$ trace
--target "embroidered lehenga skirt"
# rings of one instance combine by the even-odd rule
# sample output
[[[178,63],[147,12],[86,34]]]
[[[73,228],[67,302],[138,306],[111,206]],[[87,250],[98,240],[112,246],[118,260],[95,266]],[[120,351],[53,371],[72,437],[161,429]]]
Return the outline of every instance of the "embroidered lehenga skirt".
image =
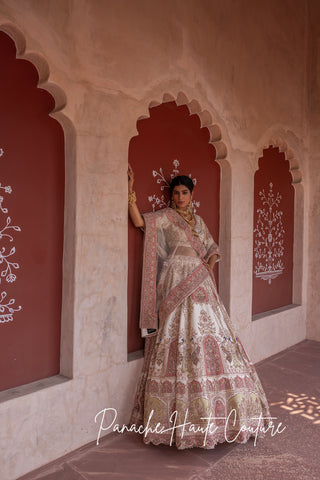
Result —
[[[145,427],[143,438],[146,443],[174,445],[179,449],[195,447],[212,448],[219,442],[231,441],[246,442],[250,436],[262,435],[260,428],[269,422],[265,418],[270,415],[265,394],[253,365],[248,358],[240,341],[236,335],[224,306],[219,298],[213,278],[209,274],[191,294],[181,298],[174,298],[160,313],[159,329],[156,335],[146,339],[144,364],[136,395],[135,403],[130,424],[141,425]],[[176,255],[173,259],[164,265],[158,284],[158,297],[163,299],[174,296],[174,292],[181,293],[181,279],[187,279],[200,267],[201,260],[192,256]]]
[[[253,365],[249,360],[231,324],[227,313],[218,295],[214,279],[204,265],[213,254],[220,258],[219,250],[202,218],[195,214],[195,236],[184,220],[171,208],[144,215],[145,223],[145,239],[140,320],[141,329],[156,328],[154,336],[146,338],[144,362],[130,424],[143,427],[143,438],[146,443],[174,445],[180,449],[195,447],[212,448],[219,442],[231,441],[244,442],[251,436],[261,436],[260,428],[268,424],[269,409],[265,394]]]

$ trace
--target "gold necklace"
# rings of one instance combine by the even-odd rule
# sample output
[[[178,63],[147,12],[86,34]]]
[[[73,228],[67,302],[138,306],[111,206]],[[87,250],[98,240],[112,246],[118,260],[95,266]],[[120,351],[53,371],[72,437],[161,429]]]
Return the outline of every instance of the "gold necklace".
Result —
[[[188,223],[194,236],[198,236],[197,232],[194,230],[195,224],[194,226],[191,224],[194,220],[194,214],[188,210],[184,211],[180,209],[176,208],[174,208],[179,215]]]

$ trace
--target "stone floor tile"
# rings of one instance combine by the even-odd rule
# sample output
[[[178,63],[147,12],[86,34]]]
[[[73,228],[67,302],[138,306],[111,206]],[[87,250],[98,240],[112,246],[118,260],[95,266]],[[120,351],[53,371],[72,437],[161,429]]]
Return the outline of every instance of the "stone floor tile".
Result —
[[[177,471],[184,478],[192,469],[203,469],[208,468],[208,463],[200,457],[193,454],[190,450],[181,451],[178,455],[176,449],[168,446],[144,446],[143,444],[140,452],[132,451],[129,449],[115,451],[105,452],[101,450],[89,452],[81,458],[71,461],[71,465],[85,474],[90,473],[116,472],[121,474],[133,472],[143,478],[146,476],[150,478],[154,478],[154,473],[155,465],[158,465],[164,477],[173,479],[177,478]]]
[[[256,367],[257,372],[260,378],[267,395],[269,402],[276,400],[283,400],[289,392],[298,395],[307,391],[311,394],[317,395],[320,392],[319,387],[319,382],[315,382],[315,378],[300,369],[299,371],[286,367],[282,367],[282,363],[279,362],[275,363],[267,362]],[[287,364],[287,362],[284,358],[283,364]],[[320,376],[320,368],[318,374]]]
[[[142,480],[142,479],[141,474],[136,474],[133,472],[125,473],[113,472],[109,472],[107,473],[87,473],[86,476],[86,480]],[[144,477],[144,479],[143,480],[145,480],[149,477]],[[163,477],[162,480],[165,480],[165,477]]]
[[[310,355],[319,355],[320,351],[320,342],[310,340],[306,340],[304,341],[299,343],[292,347],[292,350],[296,351]]]
[[[191,450],[192,454],[203,459],[205,461],[211,466],[220,461],[224,457],[229,454],[229,453],[233,448],[237,448],[238,445],[234,443],[227,444],[226,442],[222,444],[217,444],[214,449],[208,449],[194,448]]]
[[[34,473],[31,477],[30,474],[21,477],[21,480],[79,480],[88,480],[81,473],[74,470],[71,466],[67,464],[62,464],[56,470],[52,465],[50,469],[47,468],[47,472],[44,471],[35,476]]]
[[[302,353],[298,350],[291,350],[281,357],[270,362],[279,366],[283,369],[287,369],[291,371],[301,372],[303,375],[310,376],[318,378],[320,370],[320,360],[319,355],[317,356],[311,355],[307,353]]]
[[[319,480],[319,476],[320,472],[310,467],[307,460],[285,452],[285,451],[272,454],[272,456],[262,455],[236,456],[230,455],[225,459],[223,459],[211,469],[211,479],[215,479],[220,478],[225,480],[229,479],[244,480],[287,480],[291,479],[300,480]],[[202,480],[201,474],[197,477],[190,476],[188,480]]]

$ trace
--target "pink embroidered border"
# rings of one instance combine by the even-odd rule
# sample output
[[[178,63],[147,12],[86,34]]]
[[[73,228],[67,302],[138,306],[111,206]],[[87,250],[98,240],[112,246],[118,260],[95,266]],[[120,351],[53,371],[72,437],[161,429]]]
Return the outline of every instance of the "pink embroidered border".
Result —
[[[156,311],[156,286],[157,264],[157,238],[156,217],[157,213],[144,214],[145,226],[144,250],[143,257],[142,286],[141,291],[140,316],[140,328],[151,328],[156,329],[158,326],[158,317]]]
[[[184,299],[192,294],[204,280],[208,277],[209,273],[205,266],[201,263],[191,274],[177,285],[169,294],[162,304],[159,311],[159,317],[160,321],[165,318],[174,311],[177,306],[181,304]]]

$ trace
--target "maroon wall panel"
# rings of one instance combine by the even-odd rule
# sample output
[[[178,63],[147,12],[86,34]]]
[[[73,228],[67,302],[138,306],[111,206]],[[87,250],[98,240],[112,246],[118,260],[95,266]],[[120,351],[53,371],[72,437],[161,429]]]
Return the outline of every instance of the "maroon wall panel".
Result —
[[[292,185],[292,177],[289,171],[289,163],[285,158],[284,153],[280,153],[278,148],[273,147],[263,150],[263,155],[259,160],[259,170],[255,173],[254,184],[254,231],[253,274],[253,294],[252,313],[255,314],[269,311],[283,306],[292,304],[293,258],[294,208],[294,189]]]
[[[37,88],[38,76],[36,69],[30,62],[16,58],[15,43],[5,34],[0,31],[0,61],[1,65],[0,86],[0,164],[1,200],[0,220],[2,261],[0,265],[1,293],[0,314],[0,390],[27,383],[59,373],[62,281],[63,220],[64,216],[64,135],[60,124],[48,115],[54,107],[54,100],[48,92]]]
[[[191,174],[191,178],[196,180],[194,197],[196,212],[204,218],[216,242],[219,242],[219,204],[220,182],[220,167],[215,161],[215,149],[209,142],[209,131],[205,128],[201,128],[198,115],[190,115],[187,106],[177,106],[175,102],[169,102],[150,109],[150,118],[142,119],[137,122],[138,136],[132,138],[129,147],[129,160],[135,172],[135,182],[134,189],[137,195],[137,202],[142,213],[165,207],[169,199],[169,192],[166,182],[170,182],[172,176]],[[129,223],[129,230],[128,305],[128,352],[133,352],[143,347],[139,327],[140,298],[142,263],[143,234]]]

